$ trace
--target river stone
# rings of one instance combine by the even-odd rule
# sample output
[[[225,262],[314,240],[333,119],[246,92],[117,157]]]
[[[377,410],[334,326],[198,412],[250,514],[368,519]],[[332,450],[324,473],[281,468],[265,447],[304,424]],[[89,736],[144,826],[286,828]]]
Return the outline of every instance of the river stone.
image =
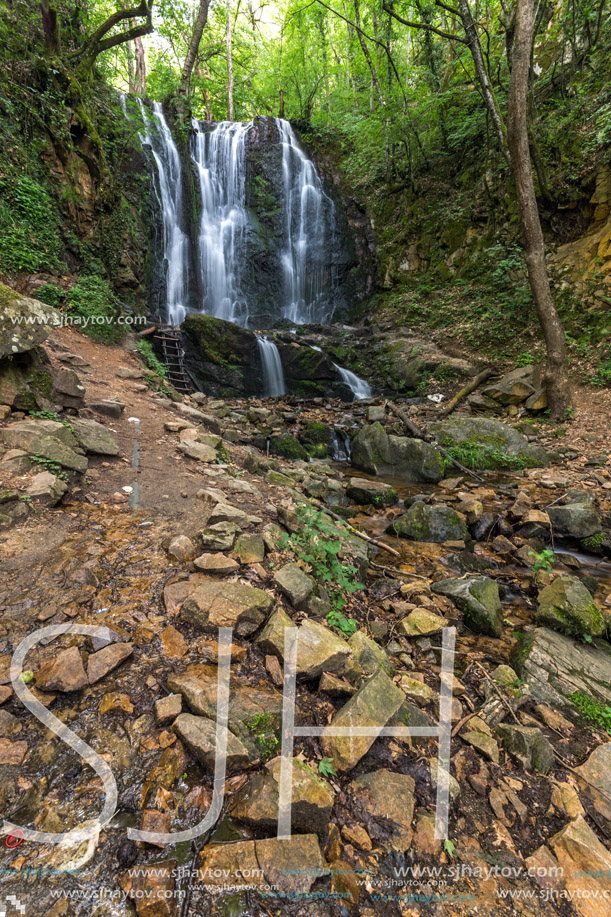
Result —
[[[468,531],[465,523],[453,508],[442,504],[430,506],[421,501],[416,501],[405,514],[392,521],[387,528],[388,532],[419,542],[443,543],[449,541],[456,541],[465,540],[468,536]]]
[[[55,506],[61,499],[68,489],[66,483],[58,477],[47,471],[43,471],[33,477],[27,489],[27,495],[36,501],[49,506]]]
[[[482,393],[485,397],[489,397],[503,405],[517,405],[536,393],[536,387],[534,383],[540,381],[540,371],[536,371],[532,364],[526,367],[520,367],[504,375],[501,379],[485,388]]]
[[[0,431],[0,437],[9,447],[26,451],[30,455],[38,456],[71,470],[83,472],[87,469],[88,463],[87,458],[76,451],[79,447],[75,438],[63,424],[54,421],[37,419],[23,421],[11,424]]]
[[[54,659],[47,663],[37,672],[35,681],[37,689],[50,692],[55,691],[70,692],[80,690],[89,684],[78,647],[74,646],[61,651]]]
[[[582,789],[591,799],[596,811],[611,824],[611,743],[606,742],[593,751],[583,765],[576,768],[576,772],[582,779]]]
[[[286,595],[293,606],[298,607],[306,601],[313,589],[314,585],[312,578],[305,573],[296,563],[289,563],[276,572],[273,579],[285,596]]]
[[[351,652],[349,644],[320,622],[305,620],[298,629],[297,676],[308,680],[317,678],[324,672],[340,675],[346,670],[346,664]],[[256,642],[260,649],[267,654],[273,654],[284,662],[284,629],[295,625],[283,609],[277,609],[269,620]]]
[[[599,636],[605,632],[605,623],[602,613],[586,587],[575,577],[569,574],[562,574],[538,593],[537,623],[569,635],[580,636],[584,635]]]
[[[184,600],[180,614],[182,618],[204,632],[216,634],[219,627],[233,627],[239,636],[247,636],[255,631],[262,624],[273,605],[273,598],[262,590],[241,583],[207,582],[202,584]]]
[[[193,756],[201,764],[209,771],[214,771],[215,766],[216,736],[217,723],[211,719],[182,712],[173,723],[172,729],[184,743]],[[227,769],[229,773],[239,770],[247,766],[249,762],[249,756],[248,751],[239,739],[228,730],[227,741]]]
[[[170,543],[167,550],[169,556],[180,562],[187,563],[195,558],[196,550],[193,542],[185,535],[180,535],[173,538]]]
[[[428,636],[439,633],[445,627],[449,626],[449,621],[447,618],[437,615],[425,608],[417,608],[406,617],[401,620],[397,628],[398,632],[403,635],[408,637],[423,636]]]
[[[421,440],[388,435],[380,423],[363,426],[352,442],[352,463],[354,467],[371,474],[388,476],[407,483],[419,482],[436,483],[443,477],[444,471],[443,459],[438,451],[431,445]]]
[[[116,668],[127,658],[133,653],[133,645],[130,643],[114,643],[89,656],[87,666],[87,673],[90,684],[95,684]]]
[[[61,325],[61,316],[55,309],[35,299],[21,295],[3,284],[0,284],[0,359],[29,351],[46,339],[53,329]]]
[[[92,419],[84,418],[70,418],[70,426],[74,433],[77,440],[86,452],[108,456],[118,456],[120,451],[119,447],[111,434],[105,426]]]
[[[499,723],[496,728],[504,747],[518,758],[527,770],[545,774],[551,770],[554,764],[554,753],[551,744],[541,730],[535,727],[528,727],[505,723]]]
[[[329,785],[298,759],[294,758],[292,762],[292,780],[291,825],[295,830],[322,832],[328,825],[334,802],[334,793]],[[278,821],[279,786],[281,764],[281,758],[276,758],[266,764],[267,774],[256,775],[243,787],[233,799],[229,812],[229,816],[254,828],[275,829]]]
[[[360,505],[364,505],[373,504],[377,506],[389,506],[395,504],[398,498],[395,490],[389,485],[375,481],[370,481],[366,479],[354,477],[350,479],[346,492],[347,496]]]
[[[195,558],[194,563],[197,569],[209,574],[229,574],[234,572],[239,569],[239,564],[233,559],[222,553],[217,553],[213,554],[203,554]]]
[[[162,697],[155,701],[154,706],[154,714],[157,725],[166,725],[174,721],[182,713],[182,696],[179,694],[171,694],[166,696]]]
[[[611,873],[611,854],[601,842],[582,816],[578,816],[548,841],[555,852],[559,864],[562,868],[567,891],[573,895],[576,910],[580,917],[608,917],[609,905],[607,896],[609,889],[609,877]]]
[[[237,534],[240,530],[239,526],[232,522],[220,522],[206,527],[199,532],[197,537],[203,548],[207,548],[213,551],[227,551],[232,549],[236,539]]]
[[[265,555],[265,544],[262,535],[256,533],[254,534],[243,534],[239,536],[233,550],[238,557],[241,564],[251,564],[263,562]]]
[[[575,713],[575,706],[570,700],[570,695],[579,692],[587,694],[603,705],[611,705],[611,646],[605,641],[595,638],[592,644],[587,644],[546,628],[539,627],[522,635],[514,654],[513,665],[519,676],[526,681],[535,700],[547,703],[554,708],[560,708]]]
[[[187,440],[180,443],[178,448],[184,455],[204,463],[212,463],[216,461],[217,455],[215,449],[203,443]]]
[[[462,579],[447,579],[434,583],[431,588],[434,593],[450,597],[463,614],[465,623],[474,632],[500,638],[503,632],[503,612],[499,595],[498,584],[493,580],[484,576],[472,576]]]
[[[589,537],[602,531],[601,519],[591,502],[574,502],[563,505],[548,507],[547,512],[555,534],[567,536],[578,539]]]
[[[549,462],[546,452],[542,447],[529,443],[525,436],[512,427],[498,420],[481,417],[473,417],[461,414],[431,423],[429,429],[435,436],[440,445],[446,449],[462,445],[482,447],[474,453],[477,457],[477,467],[481,470],[504,467],[500,454],[504,453],[519,458],[527,467],[538,467],[547,466]]]
[[[292,836],[288,839],[273,838],[250,841],[241,841],[231,844],[208,844],[203,848],[199,862],[199,882],[214,887],[230,886],[240,888],[247,886],[275,886],[279,895],[299,898],[307,896],[315,881],[326,874],[326,864],[321,852],[317,835],[313,834]]]
[[[208,519],[209,526],[221,523],[232,523],[239,525],[246,523],[248,519],[248,514],[242,510],[226,502],[219,502],[213,509]]]
[[[369,679],[345,705],[334,716],[331,725],[335,727],[373,727],[381,731],[394,714],[399,710],[405,700],[405,696],[383,671],[379,670],[376,675]],[[336,772],[346,772],[352,770],[373,744],[376,736],[332,736],[322,733],[321,742],[325,755],[330,757]]]
[[[380,769],[371,773],[363,775],[353,781],[352,788],[357,796],[365,800],[364,810],[374,818],[383,820],[384,827],[390,832],[392,846],[403,852],[410,846],[412,835],[411,823],[413,819],[415,783],[412,777],[385,769]]]
[[[374,675],[380,668],[390,676],[394,675],[394,668],[391,663],[385,650],[372,640],[362,630],[358,630],[349,638],[348,645],[353,654],[354,660],[361,668],[366,675]]]

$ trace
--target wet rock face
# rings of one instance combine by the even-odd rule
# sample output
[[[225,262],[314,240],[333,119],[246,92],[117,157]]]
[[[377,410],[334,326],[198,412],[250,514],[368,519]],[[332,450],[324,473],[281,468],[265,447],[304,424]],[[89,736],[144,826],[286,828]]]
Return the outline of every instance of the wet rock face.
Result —
[[[475,576],[464,579],[449,579],[433,584],[432,592],[450,597],[463,613],[466,625],[475,632],[497,637],[501,636],[503,629],[503,613],[499,595],[498,585],[494,580],[483,576]]]
[[[213,395],[238,397],[260,393],[263,382],[255,334],[230,322],[201,314],[189,313],[182,326],[185,351],[185,364],[205,392]]]

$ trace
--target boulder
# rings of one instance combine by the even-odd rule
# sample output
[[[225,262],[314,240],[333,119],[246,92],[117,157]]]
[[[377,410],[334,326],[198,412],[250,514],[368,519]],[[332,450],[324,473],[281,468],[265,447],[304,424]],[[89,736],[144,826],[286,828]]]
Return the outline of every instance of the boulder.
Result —
[[[434,593],[450,597],[463,614],[465,623],[474,632],[496,637],[500,637],[503,632],[503,613],[499,595],[498,584],[493,580],[484,576],[472,576],[461,579],[447,579],[434,583],[431,588]]]
[[[532,364],[528,366],[517,368],[503,376],[500,380],[486,387],[482,393],[485,397],[489,397],[503,405],[517,405],[534,395],[540,387],[541,381],[541,371]]]
[[[559,864],[563,871],[567,892],[571,894],[578,917],[608,917],[608,900],[609,878],[611,874],[611,855],[581,815],[567,824],[562,830],[551,838],[549,842],[555,853]]]
[[[436,483],[443,477],[444,471],[443,459],[438,451],[431,445],[421,440],[388,435],[380,423],[363,426],[352,442],[352,463],[354,467],[374,475],[384,475],[392,477],[399,481],[410,483],[415,482]]]
[[[591,696],[602,705],[611,705],[611,646],[605,641],[595,638],[592,644],[587,644],[546,628],[539,627],[522,635],[514,654],[513,665],[519,676],[526,681],[535,700],[547,703],[551,706],[575,713],[575,707],[569,697],[577,691]]]
[[[580,539],[596,535],[602,531],[601,519],[594,506],[593,501],[589,494],[583,493],[584,499],[576,499],[563,505],[553,506],[548,507],[547,511],[554,534]],[[577,496],[573,491],[573,497]]]
[[[196,550],[194,545],[190,538],[185,535],[180,535],[173,538],[168,546],[168,555],[179,562],[187,563],[195,558]]]
[[[57,476],[46,471],[43,471],[33,477],[27,489],[27,494],[31,499],[49,506],[55,506],[61,499],[67,490],[67,484]]]
[[[206,770],[213,772],[215,767],[216,735],[217,726],[215,720],[182,712],[173,723],[172,729],[184,743],[193,756]],[[227,769],[230,774],[247,766],[249,762],[249,752],[239,739],[228,730],[227,741]]]
[[[70,418],[70,427],[80,445],[84,448],[86,452],[96,454],[108,456],[117,456],[121,453],[115,440],[106,427],[93,419],[83,418]]]
[[[294,757],[291,771],[292,779],[291,824],[294,830],[323,832],[328,825],[334,802],[334,793],[330,786],[323,780],[307,765]],[[276,758],[266,764],[267,773],[254,776],[233,798],[229,813],[230,817],[257,829],[276,829],[278,819],[279,785],[281,765],[281,758]]]
[[[239,570],[239,564],[233,559],[222,553],[216,553],[214,554],[203,554],[194,559],[194,564],[197,569],[205,573],[216,574],[229,574]]]
[[[0,431],[0,437],[11,448],[22,450],[33,456],[37,456],[68,469],[83,472],[87,469],[88,463],[86,457],[78,452],[79,446],[75,438],[68,428],[61,423],[49,420],[30,419],[11,424]]]
[[[453,508],[442,504],[436,505],[428,505],[421,501],[415,501],[405,514],[392,521],[387,528],[388,532],[416,541],[423,542],[443,543],[449,541],[462,541],[468,537],[468,531],[465,523]]]
[[[606,742],[594,749],[584,764],[576,768],[576,772],[583,782],[582,787],[585,794],[590,798],[595,809],[611,826],[611,743]]]
[[[385,769],[380,769],[359,777],[353,781],[352,788],[357,797],[364,801],[363,810],[375,819],[380,819],[385,829],[390,832],[391,845],[402,853],[410,846],[412,838],[412,823],[414,808],[415,783],[412,777]]]
[[[551,770],[554,764],[554,751],[548,739],[538,728],[521,726],[507,723],[499,723],[496,728],[504,747],[519,759],[527,770],[545,774]]]
[[[133,645],[130,643],[114,643],[89,656],[87,666],[87,675],[90,684],[94,684],[99,681],[118,666],[133,653]]]
[[[53,329],[61,325],[61,315],[53,308],[35,299],[21,295],[3,284],[0,284],[0,359],[29,351],[46,339]]]
[[[448,626],[449,622],[447,618],[437,615],[425,608],[417,608],[406,617],[401,620],[397,628],[398,632],[403,635],[408,637],[423,636],[428,636],[439,633],[443,628]]]
[[[373,677],[366,682],[334,716],[331,725],[335,727],[372,727],[380,732],[405,701],[405,695],[381,669]],[[322,733],[321,742],[325,755],[331,757],[335,771],[344,772],[352,770],[369,749],[375,741],[376,735],[362,736],[333,736]]]
[[[398,499],[396,491],[389,485],[375,481],[370,481],[366,479],[354,477],[350,479],[346,494],[355,502],[361,505],[365,505],[372,504],[380,507],[394,505]]]
[[[231,886],[235,888],[269,886],[275,887],[274,894],[289,899],[302,899],[307,897],[315,881],[326,874],[326,865],[320,849],[317,834],[292,835],[290,839],[272,838],[238,842],[231,844],[209,844],[203,847],[199,862],[199,882],[213,888]]]
[[[347,661],[351,652],[351,647],[345,640],[334,633],[326,626],[319,622],[306,619],[298,629],[297,676],[307,680],[317,679],[323,672],[339,675],[345,671]],[[283,609],[277,609],[269,620],[256,642],[260,649],[267,654],[272,654],[284,662],[284,628],[295,626]]]
[[[181,618],[206,633],[216,634],[219,627],[233,627],[239,636],[247,636],[255,631],[262,624],[273,605],[273,598],[264,591],[241,583],[213,582],[206,582],[197,587],[184,601],[181,611]]]
[[[599,608],[589,592],[579,579],[569,574],[561,574],[549,585],[542,589],[538,594],[537,623],[569,635],[580,636],[584,635],[599,636],[605,632],[605,620]]]
[[[380,668],[388,675],[392,677],[394,674],[394,668],[391,663],[385,650],[371,639],[361,630],[357,630],[349,639],[348,644],[353,655],[354,660],[360,667],[366,675],[374,675]]]
[[[155,701],[154,706],[154,714],[157,725],[166,725],[174,721],[182,713],[182,696],[179,694],[170,694]]]
[[[512,427],[495,419],[457,414],[440,421],[431,423],[429,429],[435,436],[440,445],[446,449],[458,449],[458,458],[460,462],[460,450],[469,450],[470,466],[482,470],[509,467],[543,467],[549,464],[547,454],[542,447],[529,443],[525,436]]]
[[[237,534],[240,530],[239,526],[232,522],[220,522],[213,525],[207,526],[199,532],[197,537],[202,547],[214,551],[227,551],[232,549],[236,539]]]
[[[216,450],[210,446],[203,443],[187,440],[180,443],[178,447],[181,452],[189,457],[204,463],[215,463],[217,456]]]
[[[304,603],[311,593],[314,587],[314,583],[311,577],[306,574],[296,563],[288,563],[274,574],[274,580],[282,592],[289,600],[294,607],[298,607]]]
[[[234,550],[241,564],[253,564],[263,562],[265,555],[265,543],[262,535],[256,533],[254,534],[241,534],[238,538],[235,545]]]
[[[84,401],[85,393],[85,388],[80,381],[79,377],[73,369],[62,368],[52,370],[52,374],[55,391],[54,400],[63,406],[77,409],[81,407]]]

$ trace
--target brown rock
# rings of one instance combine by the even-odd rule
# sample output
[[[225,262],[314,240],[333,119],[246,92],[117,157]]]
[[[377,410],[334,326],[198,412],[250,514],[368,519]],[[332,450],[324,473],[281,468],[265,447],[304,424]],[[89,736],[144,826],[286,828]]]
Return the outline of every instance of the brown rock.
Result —
[[[23,761],[25,755],[28,750],[28,741],[17,741],[13,742],[9,739],[5,738],[0,738],[0,765],[20,765]]]
[[[188,649],[186,640],[180,632],[172,625],[168,625],[161,631],[160,636],[163,646],[165,656],[172,659],[179,659],[183,657]]]
[[[184,600],[180,616],[205,632],[216,634],[219,627],[234,627],[238,636],[248,636],[262,624],[273,605],[273,598],[262,590],[239,583],[227,583],[207,582],[202,584]]]
[[[192,541],[186,535],[180,535],[173,538],[168,547],[167,551],[169,556],[182,563],[187,563],[195,558],[196,550]]]
[[[375,818],[384,819],[390,831],[393,846],[402,851],[408,848],[412,839],[412,829],[411,824],[413,815],[415,782],[410,776],[396,773],[385,769],[380,769],[355,779],[352,784],[352,789],[362,799],[366,811]]]
[[[179,694],[172,694],[159,699],[155,702],[154,707],[155,720],[158,725],[165,725],[175,720],[182,713],[182,696]]]
[[[284,679],[283,672],[278,660],[275,656],[267,655],[265,658],[265,667],[273,683],[278,686],[283,685]]]
[[[246,886],[275,885],[281,894],[307,895],[317,878],[326,873],[325,865],[316,834],[294,835],[287,841],[274,838],[252,841],[242,841],[234,844],[208,845],[203,849],[200,858],[200,883],[214,887],[229,885],[240,887]]]
[[[89,684],[83,665],[78,647],[74,646],[60,652],[53,660],[42,667],[36,675],[36,685],[38,689],[45,691],[59,691],[68,692],[81,690]]]
[[[229,574],[234,572],[239,569],[239,564],[233,559],[220,552],[213,554],[203,554],[193,560],[196,568],[206,573],[215,574]]]
[[[133,713],[134,707],[130,700],[129,696],[125,694],[115,692],[111,692],[104,695],[101,702],[99,713],[103,715],[113,710],[120,710],[129,714]]]
[[[89,656],[87,667],[87,674],[90,684],[95,684],[116,668],[133,653],[133,645],[129,643],[116,643],[108,646]]]
[[[582,816],[578,816],[557,834],[552,837],[550,842],[560,864],[564,869],[564,877],[567,890],[575,892],[573,904],[580,917],[608,917],[608,900],[604,896],[608,891],[611,872],[611,853],[604,847]],[[586,897],[584,891],[589,893]]]
[[[332,894],[337,895],[339,899],[350,903],[353,907],[357,905],[360,897],[360,883],[361,879],[357,877],[353,867],[339,859],[330,864],[329,868],[331,875],[331,888]]]
[[[342,836],[346,841],[348,843],[368,851],[372,849],[372,842],[366,830],[360,825],[346,825],[342,827],[341,832]]]

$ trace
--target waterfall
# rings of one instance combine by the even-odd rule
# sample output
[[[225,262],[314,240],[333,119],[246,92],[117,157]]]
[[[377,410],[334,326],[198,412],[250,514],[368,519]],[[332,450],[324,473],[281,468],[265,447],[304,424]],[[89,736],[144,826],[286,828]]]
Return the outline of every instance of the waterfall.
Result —
[[[257,342],[263,368],[264,384],[264,397],[278,397],[284,395],[286,391],[283,370],[279,352],[275,343],[267,337],[261,335],[257,335]]]
[[[198,244],[201,285],[203,293],[202,312],[244,326],[248,323],[249,311],[247,298],[242,285],[242,277],[245,260],[245,245],[248,220],[245,204],[245,143],[251,123],[221,122],[212,130],[204,131],[199,121],[193,119],[194,134],[191,145],[191,155],[199,176],[201,203]]]
[[[159,189],[158,198],[162,216],[163,228],[165,272],[166,280],[167,318],[172,324],[179,325],[184,320],[187,309],[186,304],[188,296],[188,273],[187,264],[189,241],[181,226],[182,206],[182,181],[180,157],[167,122],[160,102],[153,102],[153,117],[140,98],[136,98],[142,117],[143,129],[140,134],[141,142],[149,147],[156,165]]]
[[[283,119],[276,119],[282,144],[282,169],[284,197],[285,244],[281,257],[285,302],[283,316],[297,324],[317,323],[328,324],[332,321],[334,306],[329,302],[330,282],[329,270],[326,266],[331,240],[334,205],[323,189],[321,181],[314,165],[300,147],[290,123]]]
[[[353,372],[334,363],[333,365],[338,371],[343,382],[352,392],[354,396],[354,400],[359,400],[371,398],[373,393],[370,385],[364,380],[359,377]]]

